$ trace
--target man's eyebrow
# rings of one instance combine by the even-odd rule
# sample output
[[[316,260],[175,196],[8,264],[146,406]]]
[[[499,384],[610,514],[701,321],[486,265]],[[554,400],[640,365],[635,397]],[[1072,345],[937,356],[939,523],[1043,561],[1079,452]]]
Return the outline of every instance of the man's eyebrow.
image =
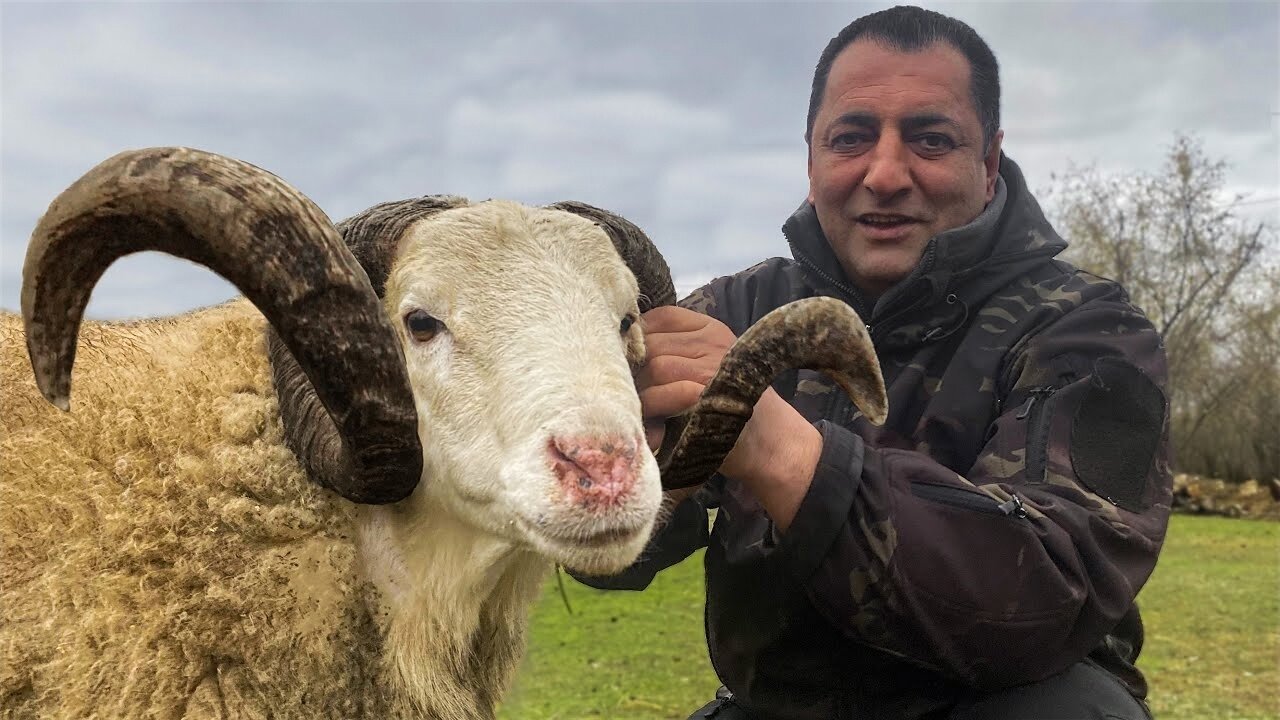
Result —
[[[958,133],[963,132],[960,124],[948,116],[934,113],[924,113],[926,114],[913,115],[902,118],[899,122],[900,129],[909,132],[924,129],[931,126],[943,125]]]
[[[898,123],[902,130],[908,132],[917,131],[932,126],[943,125],[957,133],[962,133],[963,129],[957,121],[943,114],[935,113],[922,113],[902,118]],[[882,122],[879,117],[871,113],[856,111],[852,111],[843,114],[836,118],[833,125],[849,125],[866,128],[879,128]]]
[[[879,127],[880,123],[879,118],[870,113],[854,111],[845,113],[836,118],[832,125],[855,125],[853,126],[872,128]]]

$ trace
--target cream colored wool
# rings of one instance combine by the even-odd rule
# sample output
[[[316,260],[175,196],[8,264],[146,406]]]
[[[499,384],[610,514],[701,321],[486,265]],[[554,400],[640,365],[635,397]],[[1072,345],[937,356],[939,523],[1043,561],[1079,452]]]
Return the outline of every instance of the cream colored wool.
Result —
[[[355,527],[361,509],[310,483],[284,444],[263,343],[265,321],[249,303],[239,300],[172,320],[84,325],[81,331],[69,414],[42,399],[31,375],[19,317],[0,314],[0,527],[3,553],[0,578],[0,718],[293,718],[486,717],[519,659],[525,606],[533,599],[546,564],[537,562],[513,588],[471,618],[437,617],[414,629],[389,628],[372,583],[361,575]],[[446,667],[435,673],[388,666],[420,660],[412,644],[431,644],[429,656]],[[472,687],[455,687],[449,678],[469,676]],[[401,649],[386,655],[384,643]]]

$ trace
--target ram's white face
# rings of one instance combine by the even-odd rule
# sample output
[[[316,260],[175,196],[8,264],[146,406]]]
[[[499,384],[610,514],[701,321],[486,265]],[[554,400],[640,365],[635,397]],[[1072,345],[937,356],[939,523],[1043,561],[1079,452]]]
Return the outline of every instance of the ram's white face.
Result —
[[[385,304],[402,338],[423,436],[425,478],[410,503],[443,503],[452,513],[477,527],[533,548],[554,561],[587,573],[613,573],[633,561],[649,537],[660,500],[659,473],[645,442],[640,410],[629,363],[644,358],[643,338],[638,324],[637,284],[603,230],[577,215],[495,201],[446,211],[419,222],[406,233],[386,285]]]

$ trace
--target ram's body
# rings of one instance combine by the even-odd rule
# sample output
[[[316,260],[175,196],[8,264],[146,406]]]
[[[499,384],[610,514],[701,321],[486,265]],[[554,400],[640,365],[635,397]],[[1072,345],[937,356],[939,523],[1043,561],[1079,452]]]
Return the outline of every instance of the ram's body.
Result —
[[[475,718],[489,713],[520,658],[527,609],[550,565],[547,560],[437,511],[422,519],[422,546],[431,552],[413,559],[435,579],[417,588],[421,622],[400,630],[399,652],[388,654],[388,617],[362,554],[360,522],[382,509],[357,506],[309,482],[292,453],[285,447],[263,340],[266,322],[252,306],[242,299],[177,318],[144,322],[85,324],[78,357],[75,412],[62,413],[41,398],[31,378],[18,317],[0,315],[0,422],[3,426],[0,519],[3,535],[0,713],[6,717],[138,717],[144,710],[160,717],[414,717]]]
[[[267,351],[265,318],[244,299],[174,318],[125,323],[86,323],[81,329],[72,412],[63,413],[39,396],[26,353],[20,318],[4,313],[0,395],[3,399],[3,537],[0,711],[7,717],[131,717],[153,712],[160,717],[486,717],[522,656],[526,613],[556,552],[539,554],[512,524],[511,508],[565,505],[544,481],[546,434],[641,433],[639,405],[626,368],[640,350],[638,332],[620,339],[614,305],[635,306],[635,282],[600,229],[571,214],[493,203],[445,211],[412,226],[386,281],[388,313],[398,318],[401,302],[434,305],[451,326],[447,346],[405,347],[426,444],[428,481],[407,500],[392,506],[357,506],[311,482],[285,442]],[[605,551],[635,557],[658,504],[656,464],[642,456],[640,481],[615,510],[637,516],[637,533]],[[571,507],[553,521],[572,531]]]

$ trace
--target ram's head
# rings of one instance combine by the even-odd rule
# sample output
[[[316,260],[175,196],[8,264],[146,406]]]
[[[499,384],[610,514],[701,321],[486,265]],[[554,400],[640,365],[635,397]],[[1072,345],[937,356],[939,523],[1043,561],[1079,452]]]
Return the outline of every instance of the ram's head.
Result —
[[[646,446],[631,370],[645,358],[639,315],[654,302],[671,303],[675,296],[666,266],[642,231],[623,219],[577,203],[539,209],[496,200],[472,205],[450,196],[382,204],[338,225],[348,245],[367,271],[401,346],[419,420],[426,482],[408,503],[443,503],[454,516],[578,569],[618,569],[635,558],[650,533],[660,497],[658,465]],[[307,386],[303,374],[279,372],[294,365],[281,345],[276,347],[277,387]],[[319,417],[286,423],[299,432],[320,422]]]

